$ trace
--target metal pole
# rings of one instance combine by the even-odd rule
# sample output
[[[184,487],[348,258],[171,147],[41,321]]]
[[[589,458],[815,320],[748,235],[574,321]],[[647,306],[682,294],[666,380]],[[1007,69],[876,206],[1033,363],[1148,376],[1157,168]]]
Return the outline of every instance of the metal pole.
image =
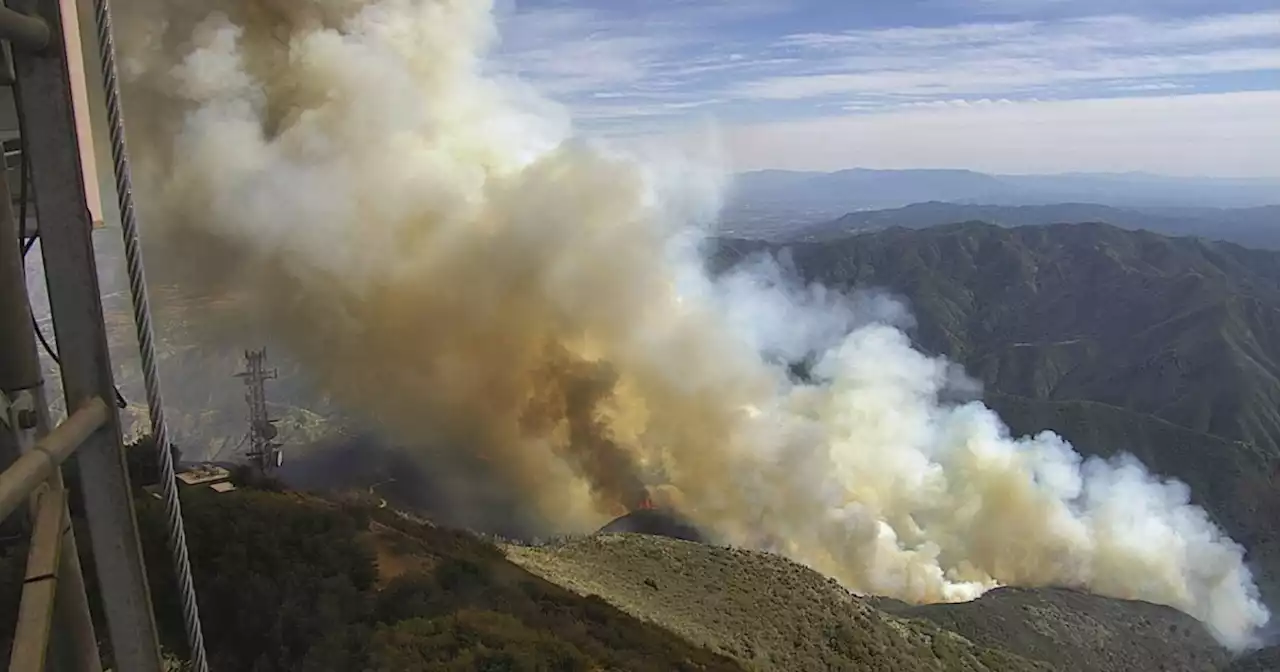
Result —
[[[77,144],[66,47],[57,41],[41,55],[15,53],[15,72],[23,91],[21,111],[34,183],[51,312],[60,356],[66,408],[77,408],[93,398],[114,399],[114,386],[91,235],[91,226]],[[160,672],[162,668],[158,640],[125,460],[119,417],[115,409],[109,409],[106,425],[88,437],[76,455],[82,477],[80,485],[85,502],[86,518],[116,668],[133,672]],[[49,0],[44,13],[51,26],[61,25],[60,3]]]
[[[34,388],[42,383],[42,375],[33,337],[28,350],[21,334],[28,334],[32,328],[30,307],[17,227],[14,221],[11,199],[7,180],[0,179],[0,334],[5,335],[6,347],[0,347],[0,390],[12,391]]]
[[[55,641],[58,645],[56,649],[57,662],[63,668],[79,672],[102,672],[102,664],[87,596],[87,591],[69,514],[64,512],[65,520],[64,549],[60,560],[56,612],[57,623],[66,630]]]
[[[84,578],[70,516],[64,503],[62,516],[63,520],[62,549],[59,559],[55,617],[57,625],[54,642],[50,643],[56,669],[78,672],[102,672],[101,658],[88,601]],[[36,450],[40,439],[48,436],[50,420],[42,386],[29,390],[18,391],[10,396],[10,425],[18,429],[16,436],[21,453],[28,454]],[[60,469],[55,468],[45,482],[43,492],[66,492]],[[29,329],[24,335],[26,345],[32,345],[32,333]],[[37,416],[35,429],[27,428],[32,415]],[[99,403],[104,420],[107,407],[104,403]]]
[[[8,40],[16,47],[31,51],[39,51],[48,46],[50,39],[50,33],[49,26],[42,19],[24,14],[4,6],[0,4],[0,40]]]
[[[58,669],[76,672],[102,672],[102,662],[91,612],[78,548],[68,507],[63,505],[63,551],[60,557],[58,573],[59,577],[55,618],[59,630],[55,632],[54,649],[54,662]],[[38,415],[37,437],[44,438],[50,433],[49,411],[42,386],[32,392]],[[53,488],[67,494],[60,469],[55,471],[49,482]]]
[[[37,442],[49,433],[50,421],[30,314],[28,293],[7,180],[0,180],[0,264],[4,298],[0,302],[1,322],[10,347],[0,350],[8,363],[0,376],[0,390],[9,400],[9,425],[13,431],[5,433],[5,438],[12,439],[19,455],[33,451]],[[59,626],[58,642],[54,649],[58,668],[81,672],[101,672],[101,660],[88,602],[84,578],[69,514],[64,504],[62,515],[64,519],[63,550],[59,559],[59,577],[56,594],[56,620]],[[47,482],[52,490],[65,492],[60,470],[55,469]],[[24,426],[31,424],[32,414],[36,416],[34,429]]]
[[[64,491],[49,489],[40,496],[29,552],[9,668],[12,672],[43,672],[48,652],[57,590],[59,561],[62,551],[62,528],[66,504]]]
[[[16,228],[13,223],[11,203],[9,201],[7,180],[0,180],[0,189],[4,190],[0,197],[0,335],[5,336],[5,344],[0,349],[0,390],[12,390],[27,389],[40,381],[39,361],[34,352],[26,353],[19,335],[30,331],[30,309]],[[6,431],[0,431],[0,468],[6,467],[18,458],[19,450],[15,436]]]
[[[60,465],[87,439],[100,431],[111,414],[105,402],[96,398],[83,406],[36,444],[34,449],[24,454],[0,475],[0,519],[8,516],[49,477],[54,474]],[[35,427],[33,417],[31,427]]]

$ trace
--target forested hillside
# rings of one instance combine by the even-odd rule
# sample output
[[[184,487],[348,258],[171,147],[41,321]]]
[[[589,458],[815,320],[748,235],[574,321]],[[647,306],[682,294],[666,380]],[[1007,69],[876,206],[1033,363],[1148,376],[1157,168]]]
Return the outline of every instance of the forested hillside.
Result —
[[[1274,596],[1280,565],[1274,510],[1279,501],[1276,464],[1280,463],[1280,253],[1091,224],[1004,228],[979,222],[918,230],[894,229],[819,243],[774,244],[741,240],[721,241],[712,262],[719,271],[756,252],[780,254],[804,280],[840,289],[881,288],[905,298],[918,322],[912,335],[924,349],[955,359],[984,385],[986,399],[1018,434],[1054,428],[1088,455],[1132,452],[1159,473],[1183,480],[1235,538],[1250,547],[1267,593]]]
[[[871,232],[895,227],[922,228],[967,222],[983,222],[1004,227],[1037,226],[1068,223],[1103,222],[1128,230],[1145,230],[1167,236],[1190,236],[1229,242],[1260,249],[1280,249],[1280,206],[1263,206],[1248,208],[1120,208],[1090,203],[1063,203],[1044,205],[984,205],[931,201],[911,204],[900,208],[852,212],[830,221],[775,229],[776,239],[814,241],[834,240],[857,233]]]
[[[188,542],[211,670],[334,672],[348,670],[388,672],[503,670],[518,672],[611,670],[646,671],[738,671],[743,669],[729,658],[698,647],[657,626],[642,623],[598,599],[577,596],[511,564],[495,546],[466,532],[444,529],[359,500],[331,499],[284,491],[273,481],[249,477],[246,469],[237,477],[243,488],[223,495],[207,489],[184,490],[183,503]],[[186,656],[181,613],[166,543],[163,505],[143,489],[158,477],[150,440],[130,447],[130,469],[153,599],[165,649]],[[0,539],[0,660],[7,661],[26,556],[26,538],[21,536]],[[76,497],[71,509],[78,535],[85,535]],[[97,595],[92,571],[86,575],[95,612]],[[87,543],[80,546],[86,562],[92,562]]]

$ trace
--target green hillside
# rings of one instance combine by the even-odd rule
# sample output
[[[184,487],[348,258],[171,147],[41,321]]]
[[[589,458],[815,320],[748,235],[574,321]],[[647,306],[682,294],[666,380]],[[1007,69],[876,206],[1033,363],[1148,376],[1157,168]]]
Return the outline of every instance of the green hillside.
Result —
[[[1096,402],[1040,400],[988,392],[985,402],[999,413],[1015,434],[1027,434],[1049,429],[1069,438],[1077,449],[1084,454],[1108,457],[1124,452],[1134,455],[1156,473],[1173,475],[1190,487],[1193,501],[1209,509],[1233,538],[1248,548],[1253,560],[1271,571],[1263,577],[1267,588],[1280,589],[1275,583],[1280,560],[1280,519],[1275,514],[1280,508],[1280,490],[1273,475],[1275,459],[1253,445],[1196,432],[1155,417]]]
[[[604,534],[534,547],[511,545],[504,550],[512,561],[542,577],[584,595],[597,595],[639,619],[661,625],[693,642],[738,659],[747,669],[764,671],[857,670],[892,672],[958,670],[977,672],[1046,671],[1050,669],[1004,650],[999,643],[975,644],[930,623],[908,623],[874,609],[830,579],[779,556],[640,534]]]
[[[892,230],[819,244],[796,243],[786,246],[803,278],[837,288],[883,288],[906,296],[920,324],[915,336],[923,347],[958,360],[993,391],[1039,399],[1096,401],[1147,413],[1194,430],[1254,444],[1272,455],[1280,454],[1280,253],[1245,249],[1234,245],[1165,237],[1100,225],[1062,225],[1008,229],[974,223],[919,230]],[[725,241],[714,262],[721,269],[751,251],[778,249],[756,241]]]
[[[984,385],[986,399],[1019,435],[1053,428],[1087,455],[1134,454],[1158,473],[1184,481],[1234,538],[1246,545],[1268,597],[1280,597],[1280,535],[1274,515],[1280,496],[1280,254],[1191,239],[1176,239],[1095,224],[1002,228],[977,222],[919,230],[895,229],[817,244],[795,243],[784,246],[802,279],[842,289],[881,288],[906,298],[918,322],[912,334],[922,348],[957,360]],[[719,271],[755,252],[780,252],[785,248],[756,241],[723,240],[712,260]]]
[[[1229,662],[1229,654],[1220,648],[1203,628],[1172,608],[1147,603],[1112,600],[1072,590],[1056,589],[1031,590],[1006,588],[993,591],[973,603],[911,606],[887,600],[875,600],[876,607],[898,616],[932,623],[957,633],[982,646],[997,645],[1065,671],[1082,672],[1161,670],[1200,670],[1207,672],[1219,670]]]
[[[1236,243],[1247,247],[1280,250],[1280,206],[1265,206],[1246,208],[1120,208],[1090,203],[1071,202],[1042,205],[985,205],[928,201],[886,210],[863,210],[852,212],[830,221],[779,231],[775,240],[797,240],[820,241],[837,239],[854,234],[898,227],[918,229],[970,221],[980,221],[1005,227],[1036,226],[1066,223],[1102,222],[1128,230],[1145,230],[1168,236],[1193,236]]]
[[[696,646],[655,625],[643,623],[596,598],[579,596],[512,565],[495,546],[470,534],[438,527],[360,501],[336,500],[283,491],[245,487],[223,495],[207,489],[184,490],[183,505],[191,561],[211,670],[330,672],[469,672],[480,670],[531,672],[613,670],[662,672],[741,671],[732,659]],[[163,505],[140,488],[156,474],[145,454],[130,463],[144,552],[164,648],[185,657],[181,612],[166,543]],[[6,660],[14,626],[26,553],[26,537],[0,538],[0,660]],[[97,592],[89,572],[89,595],[96,608]],[[79,504],[73,500],[73,520],[79,519]]]
[[[422,670],[653,670],[740,670],[731,660],[696,647],[658,627],[640,623],[599,600],[580,597],[513,566],[493,546],[470,535],[402,519],[394,513],[285,493],[241,492],[227,496],[205,491],[190,495],[186,508],[192,561],[212,657],[219,670],[373,670],[395,672]],[[160,506],[155,501],[141,510],[152,568],[163,567]],[[162,570],[152,576],[164,623],[179,624],[171,584]],[[170,628],[176,646],[180,633]]]
[[[1240,658],[1227,667],[1224,672],[1274,672],[1280,669],[1280,647],[1275,646],[1254,652]]]
[[[852,595],[831,580],[779,556],[718,547],[653,536],[626,534],[567,540],[537,547],[507,546],[508,558],[535,573],[583,595],[597,595],[637,618],[662,625],[692,641],[736,657],[749,669],[762,671],[855,670],[938,670],[1077,672],[1219,672],[1230,658],[1196,620],[1171,608],[1146,603],[1110,599],[1062,589],[997,589],[973,602],[945,605],[912,606],[894,600]]]

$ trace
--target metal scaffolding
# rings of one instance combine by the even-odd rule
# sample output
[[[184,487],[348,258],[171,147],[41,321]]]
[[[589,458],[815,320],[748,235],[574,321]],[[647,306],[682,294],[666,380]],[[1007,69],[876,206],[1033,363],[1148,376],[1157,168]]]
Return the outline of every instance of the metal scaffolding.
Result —
[[[69,418],[50,429],[23,267],[21,246],[6,182],[0,179],[0,380],[5,410],[0,436],[0,478],[0,521],[25,507],[31,536],[26,574],[9,669],[18,672],[44,671],[48,655],[60,669],[102,671],[59,465],[71,458],[78,464],[86,525],[115,670],[158,672],[163,669],[126,466],[118,409],[107,401],[115,397],[95,259],[72,98],[70,62],[61,29],[64,24],[59,0],[38,0],[38,11],[30,15],[0,6],[0,38],[13,48],[13,75],[22,92],[19,114],[25,123],[21,131],[33,182],[49,301],[60,358],[62,386]]]

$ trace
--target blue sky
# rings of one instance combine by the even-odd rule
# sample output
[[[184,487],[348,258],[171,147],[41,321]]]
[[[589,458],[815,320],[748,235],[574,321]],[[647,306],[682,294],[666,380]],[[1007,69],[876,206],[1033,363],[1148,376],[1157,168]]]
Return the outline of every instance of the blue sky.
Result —
[[[1126,171],[1245,176],[1280,176],[1280,4],[1269,0],[629,0],[499,0],[502,37],[497,61],[569,106],[583,129],[616,134],[670,133],[715,123],[738,168],[960,167],[1003,172]]]

